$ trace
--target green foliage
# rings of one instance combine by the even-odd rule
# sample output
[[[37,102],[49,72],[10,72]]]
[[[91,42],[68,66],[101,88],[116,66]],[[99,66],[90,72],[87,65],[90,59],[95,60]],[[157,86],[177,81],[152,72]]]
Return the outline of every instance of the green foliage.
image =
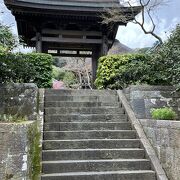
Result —
[[[38,53],[20,54],[7,53],[1,52],[0,55],[0,83],[8,83],[12,82],[17,83],[28,83],[32,82],[37,84],[38,87],[42,88],[46,88],[51,86],[52,74],[52,56],[50,55]]]
[[[0,45],[0,53],[6,52],[7,50],[7,48],[3,47],[5,46]]]
[[[101,57],[99,60],[98,70],[97,74],[97,78],[94,84],[99,88],[121,89],[129,85],[134,84],[138,84],[161,85],[173,85],[180,89],[180,25],[177,25],[176,29],[172,33],[168,40],[160,47],[150,54],[146,55],[142,54],[136,54],[118,55]]]
[[[17,37],[12,34],[11,29],[9,26],[5,25],[4,25],[0,23],[0,48],[1,46],[0,50],[3,49],[5,51],[10,51],[17,47],[19,44],[17,38]]]
[[[70,71],[66,71],[58,67],[54,66],[53,67],[53,71],[52,76],[54,79],[63,81],[67,87],[70,87],[75,84],[79,82],[78,81],[75,76],[74,73],[73,73]]]
[[[117,89],[121,89],[131,84],[146,83],[151,83],[151,79],[149,77],[145,72],[149,71],[150,65],[151,67],[150,61],[150,57],[146,55],[140,54],[126,54],[124,55],[114,55],[102,57],[99,60],[97,75],[97,80],[96,78],[95,84],[99,89],[104,88]]]
[[[180,88],[180,23],[172,33],[168,40],[155,52],[154,51],[152,62],[153,68],[159,69],[159,71],[161,71],[163,76],[167,78],[166,79],[170,85],[174,85],[178,88]]]
[[[57,80],[63,80],[64,77],[66,72],[60,68],[55,66],[52,66],[53,70],[52,74],[52,78],[56,79]]]
[[[23,55],[24,59],[28,59],[27,60],[31,65],[31,66],[36,73],[34,74],[34,78],[33,82],[37,84],[38,87],[42,88],[46,88],[51,87],[52,81],[52,56],[47,54],[37,53],[28,53],[30,54],[25,54]]]
[[[162,120],[172,120],[176,119],[177,115],[171,108],[165,107],[166,108],[152,109],[151,114],[153,119]]]
[[[7,123],[18,123],[22,122],[27,121],[27,118],[26,117],[22,117],[17,115],[3,114],[4,115],[0,115],[0,122]]]
[[[77,80],[75,76],[72,72],[68,71],[67,70],[64,76],[63,81],[64,82],[66,86],[70,87],[78,82],[77,81]]]

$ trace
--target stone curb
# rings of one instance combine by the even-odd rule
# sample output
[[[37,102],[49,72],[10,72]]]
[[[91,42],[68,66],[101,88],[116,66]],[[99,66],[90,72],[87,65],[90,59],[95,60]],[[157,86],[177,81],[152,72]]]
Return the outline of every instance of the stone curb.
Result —
[[[122,91],[123,90],[118,90],[117,93],[122,104],[133,126],[137,132],[137,136],[138,135],[143,146],[152,164],[152,167],[153,169],[156,173],[157,180],[168,180],[168,179],[165,172],[162,167],[156,154],[155,151],[147,138],[144,132],[141,124],[137,118],[136,118],[134,113],[127,100],[125,96]]]

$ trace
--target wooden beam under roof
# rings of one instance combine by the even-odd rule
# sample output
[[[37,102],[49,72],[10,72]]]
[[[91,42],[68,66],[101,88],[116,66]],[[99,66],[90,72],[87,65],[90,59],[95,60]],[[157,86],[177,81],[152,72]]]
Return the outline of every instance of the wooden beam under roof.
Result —
[[[89,36],[102,36],[102,32],[94,31],[79,31],[67,30],[63,30],[47,29],[43,29],[42,32],[42,34],[46,34],[59,35],[74,35]]]
[[[47,53],[50,54],[53,56],[67,57],[81,57],[86,58],[90,58],[93,56],[90,54],[73,54],[59,53]]]
[[[50,46],[52,45],[48,46],[48,50],[52,50],[67,51],[88,51],[88,52],[92,51],[92,48],[87,48],[83,47],[79,48],[81,47],[71,47],[57,46]]]
[[[64,38],[58,37],[60,38],[54,37],[42,37],[41,40],[42,38],[42,42],[52,42],[61,43],[65,43],[80,44],[101,44],[103,43],[102,39],[90,39],[74,38]],[[35,37],[30,40],[32,41],[36,41],[36,38]],[[109,43],[112,43],[110,40]]]

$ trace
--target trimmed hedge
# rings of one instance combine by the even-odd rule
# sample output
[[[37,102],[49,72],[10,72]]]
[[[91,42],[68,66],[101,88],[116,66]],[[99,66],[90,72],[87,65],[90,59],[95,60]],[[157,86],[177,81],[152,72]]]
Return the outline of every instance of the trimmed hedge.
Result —
[[[157,74],[157,70],[151,68],[152,64],[152,60],[151,56],[142,54],[126,54],[124,55],[113,55],[101,57],[99,60],[97,75],[97,80],[96,78],[95,84],[98,89],[103,89],[107,88],[114,89],[121,89],[131,84],[148,84],[152,85],[165,84],[167,83],[163,76],[159,76],[159,71]]]
[[[9,82],[18,83],[28,83],[32,82],[36,84],[40,88],[45,88],[50,87],[52,82],[52,66],[53,60],[51,55],[39,53],[18,54],[8,53],[0,53],[0,83],[11,83]]]

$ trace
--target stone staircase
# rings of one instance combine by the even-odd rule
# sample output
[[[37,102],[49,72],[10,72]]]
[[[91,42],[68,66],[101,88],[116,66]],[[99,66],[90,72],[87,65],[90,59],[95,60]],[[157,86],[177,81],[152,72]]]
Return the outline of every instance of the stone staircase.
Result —
[[[116,91],[80,90],[47,90],[45,92],[45,116],[43,140],[42,163],[42,180],[155,180],[155,172],[151,168],[151,163],[145,156],[145,150],[141,147],[141,143],[136,135],[136,131],[132,129],[131,125],[118,99]]]

